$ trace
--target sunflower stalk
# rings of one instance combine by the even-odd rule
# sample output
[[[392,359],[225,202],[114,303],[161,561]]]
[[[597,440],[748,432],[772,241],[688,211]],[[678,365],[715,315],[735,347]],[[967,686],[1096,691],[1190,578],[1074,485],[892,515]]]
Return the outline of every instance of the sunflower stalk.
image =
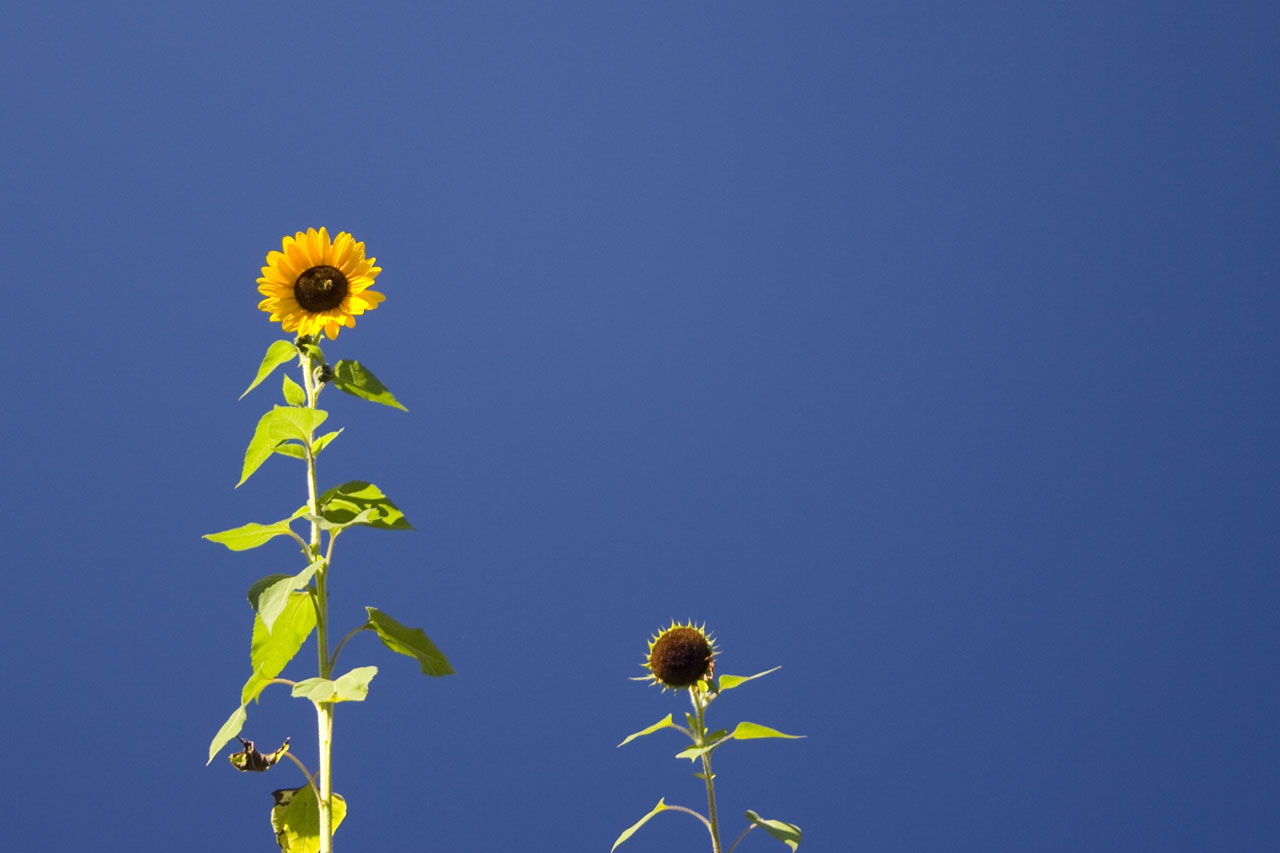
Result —
[[[421,629],[405,626],[374,607],[366,607],[368,619],[346,634],[330,653],[329,577],[335,541],[342,531],[357,525],[384,530],[413,529],[402,512],[375,484],[354,480],[320,492],[316,472],[316,458],[343,430],[317,435],[329,415],[316,404],[323,389],[330,387],[357,398],[405,410],[392,393],[360,361],[342,360],[330,366],[317,343],[322,334],[333,340],[341,328],[355,326],[355,317],[377,307],[385,297],[371,288],[380,270],[348,232],[331,239],[323,227],[284,237],[282,251],[270,252],[257,284],[264,298],[257,306],[294,336],[271,344],[243,398],[279,367],[296,361],[302,375],[301,385],[286,374],[282,389],[285,402],[262,415],[248,447],[238,487],[275,454],[304,462],[307,503],[287,518],[267,524],[253,522],[204,537],[236,552],[256,548],[279,536],[295,540],[308,564],[296,574],[271,574],[251,586],[248,598],[255,612],[250,657],[253,673],[240,692],[240,704],[209,745],[209,762],[229,741],[240,740],[245,749],[229,757],[236,770],[264,772],[286,755],[307,777],[305,786],[274,791],[270,822],[281,850],[332,852],[332,838],[347,813],[346,800],[333,790],[332,746],[336,703],[365,700],[377,666],[359,666],[335,678],[336,658],[351,638],[369,630],[391,651],[416,659],[425,675],[436,677],[454,673],[448,660]],[[289,686],[292,696],[310,701],[317,719],[318,767],[314,775],[285,747],[263,756],[241,735],[249,708],[269,685]],[[316,636],[317,676],[298,681],[279,677],[314,631]],[[294,530],[292,524],[302,518],[310,525],[307,534]]]

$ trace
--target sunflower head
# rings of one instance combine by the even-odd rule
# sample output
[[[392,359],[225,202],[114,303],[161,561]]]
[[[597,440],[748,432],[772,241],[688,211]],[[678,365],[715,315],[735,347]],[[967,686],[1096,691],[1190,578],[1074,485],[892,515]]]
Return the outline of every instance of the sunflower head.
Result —
[[[709,684],[714,672],[714,659],[717,651],[713,637],[705,630],[705,626],[695,626],[691,621],[682,625],[673,621],[671,625],[650,639],[647,659],[643,666],[648,670],[648,674],[639,679],[657,684],[663,688],[680,689],[694,687],[701,682]]]
[[[342,231],[331,242],[326,228],[284,236],[281,251],[269,251],[257,288],[264,298],[257,307],[270,314],[270,320],[281,322],[283,330],[306,336],[317,334],[322,330],[332,340],[341,326],[355,327],[355,316],[377,307],[386,296],[370,289],[381,268],[374,266],[376,259],[365,257],[365,244],[354,240],[351,234]]]

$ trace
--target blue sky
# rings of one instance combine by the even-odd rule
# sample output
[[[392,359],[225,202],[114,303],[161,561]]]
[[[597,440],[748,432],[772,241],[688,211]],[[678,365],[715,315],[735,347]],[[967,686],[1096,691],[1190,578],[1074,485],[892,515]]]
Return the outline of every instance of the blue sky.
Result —
[[[712,705],[712,722],[755,720],[808,738],[734,744],[716,754],[722,812],[730,826],[746,808],[802,825],[805,850],[1265,850],[1280,833],[1277,427],[1280,17],[1269,3],[812,3],[706,4],[41,4],[10,8],[0,42],[2,239],[11,262],[3,349],[13,382],[1,414],[4,491],[7,770],[0,775],[11,849],[270,850],[269,791],[301,783],[292,766],[246,776],[204,755],[248,675],[249,583],[300,566],[285,544],[232,555],[200,534],[288,514],[304,496],[299,468],[280,458],[233,490],[253,424],[278,395],[276,381],[236,402],[278,329],[256,310],[258,267],[284,234],[314,226],[353,232],[379,260],[385,302],[325,349],[367,363],[411,410],[407,414],[345,398],[325,400],[343,436],[321,460],[321,484],[361,478],[380,484],[418,528],[412,533],[353,532],[340,542],[331,588],[338,625],[356,625],[368,604],[429,632],[459,673],[432,680],[362,636],[344,651],[344,665],[379,665],[368,702],[338,707],[335,784],[352,805],[339,850],[602,850],[657,801],[705,806],[671,732],[615,749],[621,738],[684,705],[633,681],[649,634],[673,618],[704,621],[719,637],[723,673],[783,668]],[[268,691],[245,733],[314,762],[313,717],[305,703]],[[696,822],[662,814],[622,850],[707,849]],[[739,851],[785,849],[758,832]]]

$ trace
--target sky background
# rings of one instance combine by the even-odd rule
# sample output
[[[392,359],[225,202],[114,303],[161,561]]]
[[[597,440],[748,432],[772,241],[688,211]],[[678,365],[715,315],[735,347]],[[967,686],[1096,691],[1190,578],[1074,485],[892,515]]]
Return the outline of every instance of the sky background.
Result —
[[[752,720],[808,738],[731,744],[715,756],[727,838],[748,808],[802,826],[809,851],[1274,850],[1280,833],[1278,326],[1280,319],[1280,16],[1274,3],[742,3],[10,4],[0,42],[0,240],[9,259],[1,349],[12,381],[0,415],[5,580],[0,629],[5,645],[5,833],[8,850],[271,850],[270,790],[302,783],[293,765],[244,776],[205,752],[249,674],[247,586],[263,575],[302,568],[287,540],[235,555],[200,534],[288,515],[306,496],[301,466],[276,457],[236,491],[243,452],[259,415],[279,400],[279,377],[236,402],[278,329],[256,308],[259,267],[284,234],[319,225],[352,232],[379,261],[385,302],[325,349],[367,363],[410,409],[408,414],[332,393],[321,400],[345,432],[320,461],[321,485],[368,478],[404,509],[416,532],[353,531],[339,542],[330,585],[338,637],[373,605],[432,636],[459,674],[432,680],[364,634],[346,647],[341,666],[379,665],[368,702],[338,706],[334,785],[351,804],[338,850],[601,851],[657,801],[706,808],[674,732],[614,745],[686,702],[635,682],[650,634],[673,619],[704,621],[720,640],[719,672],[783,669],[714,703],[712,724]],[[312,708],[272,687],[251,710],[245,735],[316,764]],[[694,820],[667,813],[620,848],[636,852],[710,849]],[[738,853],[785,849],[757,831]],[[315,674],[306,648],[287,676]]]

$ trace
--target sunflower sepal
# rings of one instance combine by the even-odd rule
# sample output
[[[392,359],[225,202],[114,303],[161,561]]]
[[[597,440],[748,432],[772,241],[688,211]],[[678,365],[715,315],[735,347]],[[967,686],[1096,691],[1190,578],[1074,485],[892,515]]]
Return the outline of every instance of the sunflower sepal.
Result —
[[[298,352],[314,364],[318,365],[322,365],[326,363],[326,359],[323,351],[316,341],[315,336],[303,336],[296,339],[295,346]]]
[[[263,358],[254,379],[241,395],[239,399],[243,398],[269,376],[276,368],[298,357],[299,352],[296,346],[290,341],[282,340],[271,344]]]

